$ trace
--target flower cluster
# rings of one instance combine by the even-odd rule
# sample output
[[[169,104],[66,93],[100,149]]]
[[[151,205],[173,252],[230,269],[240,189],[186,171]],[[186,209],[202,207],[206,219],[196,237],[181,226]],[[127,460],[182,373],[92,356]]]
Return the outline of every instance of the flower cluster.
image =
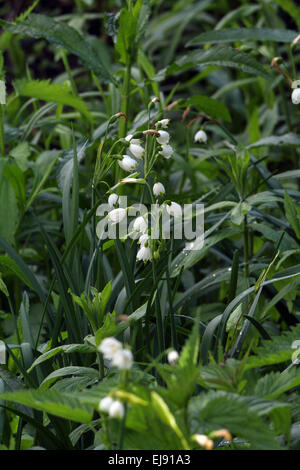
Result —
[[[124,406],[120,401],[116,400],[109,396],[106,396],[100,401],[99,406],[99,410],[103,412],[108,414],[110,417],[120,419],[124,418],[125,410]]]
[[[121,370],[128,370],[132,367],[133,361],[133,357],[131,351],[123,348],[122,343],[112,337],[108,337],[103,339],[99,347],[99,351],[103,354],[104,358],[111,361],[111,365],[116,367]]]
[[[142,139],[138,138],[139,134],[130,134],[125,137],[126,145],[130,155],[125,154],[118,162],[119,166],[124,170],[128,172],[136,169],[138,162],[145,157],[145,173],[144,178],[146,179],[157,158],[161,156],[166,159],[170,159],[174,152],[170,142],[170,136],[167,130],[170,119],[163,119],[156,122],[154,128],[143,131],[143,135],[150,135],[154,137],[156,141],[153,156],[145,155],[145,149],[142,144]],[[137,252],[136,260],[145,262],[149,261],[159,253],[155,251],[154,245],[150,245],[147,215],[140,215],[134,220],[132,225],[133,233],[140,246]],[[127,214],[128,208],[119,207],[120,200],[118,194],[113,193],[108,196],[108,204],[111,209],[108,214],[108,219],[111,223],[116,224],[121,223]],[[166,201],[163,204],[168,214],[176,219],[182,218],[182,213],[181,206],[177,203],[172,201]],[[165,198],[166,190],[163,184],[155,179],[152,189],[153,196],[156,198]],[[203,143],[207,143],[207,135],[201,128],[194,136],[195,142]],[[136,178],[136,174],[133,174],[119,181],[122,183],[134,183],[144,181]],[[149,159],[147,167],[146,160]],[[149,168],[149,160],[150,162],[150,171]]]

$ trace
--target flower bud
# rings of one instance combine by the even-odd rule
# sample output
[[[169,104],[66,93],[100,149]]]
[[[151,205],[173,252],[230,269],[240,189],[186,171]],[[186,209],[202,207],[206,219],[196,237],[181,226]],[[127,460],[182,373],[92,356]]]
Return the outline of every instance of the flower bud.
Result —
[[[113,193],[108,197],[108,203],[111,208],[116,207],[114,206],[118,203],[119,199],[119,196],[117,194]]]
[[[168,356],[168,361],[170,365],[175,365],[177,363],[179,356],[178,352],[175,350],[173,350],[169,352],[167,358]]]

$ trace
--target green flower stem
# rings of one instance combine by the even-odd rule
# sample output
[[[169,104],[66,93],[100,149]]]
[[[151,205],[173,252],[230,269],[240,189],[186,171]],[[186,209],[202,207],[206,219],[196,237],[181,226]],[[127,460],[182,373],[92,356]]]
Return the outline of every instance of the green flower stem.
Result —
[[[249,238],[248,223],[247,219],[247,215],[244,215],[244,240],[244,257],[245,269],[244,267],[245,278],[248,279],[249,275],[249,264],[248,266],[249,258],[249,242],[248,244]]]
[[[121,112],[122,112],[127,116],[128,112],[129,98],[130,85],[131,73],[131,64],[130,60],[127,60],[124,79],[123,88],[122,99]],[[127,129],[127,121],[122,119],[121,121],[120,119],[119,133],[119,137],[123,139],[126,135]]]
[[[5,156],[5,148],[4,131],[4,127],[3,123],[4,117],[4,109],[2,104],[0,104],[0,152],[2,156]]]

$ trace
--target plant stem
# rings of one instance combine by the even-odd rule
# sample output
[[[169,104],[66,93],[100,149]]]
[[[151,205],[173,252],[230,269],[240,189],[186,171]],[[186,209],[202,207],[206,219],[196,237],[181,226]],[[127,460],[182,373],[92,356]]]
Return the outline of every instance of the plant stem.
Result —
[[[122,112],[127,116],[128,112],[129,96],[130,83],[131,75],[131,64],[130,60],[127,60],[124,79],[123,88],[122,98],[121,111]],[[127,129],[127,121],[122,119],[121,121],[120,119],[119,133],[119,137],[123,139],[126,135]]]
[[[249,268],[248,263],[249,259],[249,255],[248,236],[248,226],[247,215],[244,215],[244,259],[245,267],[244,271],[245,275],[245,279],[249,277]]]
[[[4,132],[4,128],[3,124],[4,114],[3,106],[4,105],[0,104],[0,152],[3,157],[5,154],[5,149]]]

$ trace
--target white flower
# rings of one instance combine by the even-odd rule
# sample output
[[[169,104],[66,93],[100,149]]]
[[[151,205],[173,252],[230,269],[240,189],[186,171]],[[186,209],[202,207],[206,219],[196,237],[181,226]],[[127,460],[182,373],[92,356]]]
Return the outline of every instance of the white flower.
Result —
[[[126,136],[125,139],[127,141],[131,143],[131,144],[135,144],[137,145],[141,144],[141,139],[133,139],[133,135],[131,134],[130,134]]]
[[[112,337],[108,337],[104,339],[103,339],[98,349],[102,353],[105,358],[110,360],[114,357],[116,353],[122,350],[122,345],[119,341]]]
[[[125,218],[126,214],[126,209],[122,208],[117,208],[115,209],[114,209],[108,213],[108,218],[111,222],[115,223],[119,223]]]
[[[118,401],[114,401],[111,405],[109,409],[109,415],[110,417],[122,419],[124,417],[125,411],[124,405],[120,402]]]
[[[177,363],[179,356],[178,352],[175,350],[173,350],[169,352],[167,358],[168,356],[168,360],[169,364],[174,365]]]
[[[134,143],[131,141],[129,148],[130,152],[138,159],[142,159],[143,156],[145,152],[144,148],[141,145]],[[134,138],[133,140],[135,140]]]
[[[151,259],[151,253],[150,248],[143,245],[142,245],[138,252],[137,253],[137,257],[136,255],[137,260],[142,261],[147,261]]]
[[[112,208],[117,204],[119,200],[119,196],[117,194],[113,193],[108,197],[108,203],[111,208]]]
[[[164,158],[168,159],[172,156],[173,152],[173,148],[169,145],[165,144],[162,144],[162,148],[160,152],[159,150],[159,154],[163,155]]]
[[[145,246],[148,241],[150,238],[148,234],[145,234],[141,235],[138,241],[138,242],[141,246],[141,247]]]
[[[161,144],[167,144],[169,141],[170,137],[168,132],[161,130],[157,132],[159,132],[159,136],[157,138],[157,142]]]
[[[130,171],[135,169],[137,165],[137,161],[127,155],[123,155],[123,159],[122,160],[118,160],[118,163],[121,168],[126,171]]]
[[[147,230],[148,226],[147,221],[143,218],[145,217],[139,216],[134,220],[133,227],[134,231],[138,232],[142,232],[143,233]]]
[[[159,121],[156,124],[156,126],[159,125],[164,129],[168,128],[168,126],[170,119],[163,119]]]
[[[111,364],[121,370],[127,370],[131,368],[133,363],[133,356],[130,350],[126,349],[121,349],[115,353],[112,359],[112,363]]]
[[[200,130],[195,134],[194,139],[195,142],[206,143],[207,141],[207,135],[204,130]]]
[[[160,196],[165,194],[165,189],[163,184],[159,182],[153,185],[153,192],[154,196]]]
[[[103,412],[108,413],[111,405],[115,402],[114,401],[111,397],[107,396],[106,395],[99,403],[99,410]]]
[[[294,89],[291,96],[292,102],[294,104],[299,104],[300,102],[300,88],[295,88],[297,89]]]
[[[181,206],[177,203],[172,201],[170,205],[166,205],[166,209],[169,215],[170,215],[176,218],[181,217],[182,213]]]

